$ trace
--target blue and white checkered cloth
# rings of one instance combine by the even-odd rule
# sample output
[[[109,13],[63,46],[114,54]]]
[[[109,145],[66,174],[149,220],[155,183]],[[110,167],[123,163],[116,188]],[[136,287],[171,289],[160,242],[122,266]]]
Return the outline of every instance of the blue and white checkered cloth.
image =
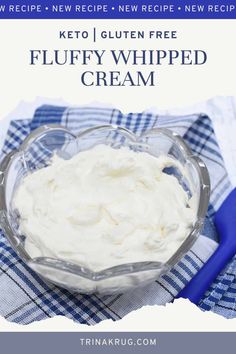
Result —
[[[207,259],[212,251],[211,246],[209,252],[209,238],[217,240],[217,236],[212,221],[215,212],[232,189],[223,162],[210,119],[205,114],[176,117],[160,116],[143,113],[135,113],[124,115],[118,110],[93,107],[74,108],[70,107],[42,106],[37,109],[33,119],[16,120],[11,121],[2,152],[2,157],[14,149],[18,148],[21,143],[32,130],[44,124],[55,123],[65,126],[76,133],[91,126],[101,124],[115,124],[123,126],[138,134],[155,126],[171,128],[182,135],[192,150],[204,160],[210,172],[212,191],[208,212],[203,233],[208,239],[204,236],[199,239],[190,251],[170,272],[146,287],[120,295],[106,296],[74,294],[68,291],[46,283],[42,280],[20,260],[9,244],[2,232],[0,234],[0,314],[10,321],[22,324],[27,324],[58,315],[63,315],[80,323],[92,325],[106,319],[120,319],[133,310],[140,308],[145,305],[164,304],[171,301],[193,276]],[[212,285],[201,301],[199,307],[203,310],[210,310],[229,318],[236,317],[236,258],[234,258]]]

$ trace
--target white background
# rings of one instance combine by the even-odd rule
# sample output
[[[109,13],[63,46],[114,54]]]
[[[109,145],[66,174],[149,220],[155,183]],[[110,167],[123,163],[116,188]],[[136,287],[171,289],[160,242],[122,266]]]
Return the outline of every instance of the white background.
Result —
[[[6,20],[0,22],[0,41],[1,45],[0,68],[1,91],[0,96],[0,117],[2,118],[17,105],[20,100],[33,101],[37,95],[50,98],[61,98],[74,104],[88,103],[95,101],[114,104],[124,111],[141,111],[153,106],[160,108],[182,107],[218,95],[234,95],[236,91],[235,68],[236,52],[235,47],[236,25],[234,20],[211,20],[207,21],[197,20],[165,20],[161,21],[149,20],[116,20],[97,21],[51,20]],[[202,49],[208,52],[208,62],[202,66],[165,66],[157,68],[159,75],[159,85],[155,87],[85,87],[79,84],[79,77],[83,68],[79,66],[62,66],[29,66],[29,49],[111,49]],[[116,31],[121,29],[134,30],[178,30],[178,40],[101,40],[95,44],[88,40],[58,40],[58,30],[86,30],[91,31],[94,25],[99,29]],[[105,69],[115,70],[117,69],[108,62]]]

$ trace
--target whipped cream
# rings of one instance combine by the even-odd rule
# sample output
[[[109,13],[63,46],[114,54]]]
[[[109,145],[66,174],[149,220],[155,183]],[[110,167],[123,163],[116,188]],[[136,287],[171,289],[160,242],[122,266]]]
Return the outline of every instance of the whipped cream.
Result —
[[[189,197],[176,178],[163,172],[163,168],[175,165],[178,162],[167,156],[155,157],[148,153],[142,152],[135,152],[125,147],[117,149],[104,145],[98,145],[89,150],[81,152],[68,160],[54,156],[50,165],[34,172],[25,177],[19,186],[13,200],[13,206],[18,210],[20,217],[20,232],[26,236],[25,244],[26,250],[32,257],[51,257],[71,262],[90,269],[96,271],[121,264],[132,262],[151,261],[166,262],[174,253],[188,235],[196,219],[196,211],[189,201]]]

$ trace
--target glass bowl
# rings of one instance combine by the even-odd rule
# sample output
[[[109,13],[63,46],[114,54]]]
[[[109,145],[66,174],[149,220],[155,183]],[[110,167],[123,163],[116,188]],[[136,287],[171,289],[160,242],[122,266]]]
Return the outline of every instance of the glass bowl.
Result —
[[[194,156],[181,137],[168,129],[160,128],[155,128],[137,136],[130,131],[122,127],[111,125],[97,126],[86,130],[76,135],[62,126],[50,125],[45,125],[33,131],[25,140],[17,151],[13,151],[5,157],[0,166],[0,216],[1,226],[12,247],[25,263],[45,280],[72,291],[88,294],[92,293],[109,294],[121,293],[131,288],[145,285],[156,279],[171,269],[189,250],[199,235],[203,224],[209,201],[210,187],[209,175],[206,166],[198,157]],[[49,164],[52,157],[55,153],[66,160],[81,151],[89,149],[98,144],[106,144],[116,148],[126,146],[135,151],[145,151],[155,156],[168,155],[178,161],[179,168],[170,168],[167,172],[175,175],[194,203],[196,210],[196,221],[191,231],[182,244],[167,262],[144,262],[123,264],[96,272],[81,266],[58,259],[46,257],[32,258],[27,252],[24,246],[25,236],[19,233],[19,217],[12,205],[12,200],[16,189],[24,176],[33,171]]]

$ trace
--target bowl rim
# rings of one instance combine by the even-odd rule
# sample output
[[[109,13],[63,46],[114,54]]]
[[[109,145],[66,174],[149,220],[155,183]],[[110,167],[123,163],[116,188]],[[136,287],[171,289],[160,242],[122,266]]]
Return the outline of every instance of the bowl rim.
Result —
[[[210,179],[207,167],[201,159],[193,153],[180,135],[173,131],[167,128],[153,128],[146,131],[140,135],[137,135],[127,128],[115,124],[98,125],[84,130],[77,134],[75,134],[67,128],[57,124],[48,124],[41,126],[33,131],[27,136],[18,149],[8,153],[0,163],[0,222],[5,235],[13,248],[20,258],[28,265],[34,269],[38,266],[48,267],[54,269],[70,273],[94,281],[111,278],[118,276],[131,274],[144,271],[159,270],[162,274],[171,269],[189,250],[199,236],[207,210],[210,196]],[[138,143],[142,139],[149,136],[159,134],[166,136],[179,146],[184,158],[192,163],[197,172],[200,183],[200,191],[196,222],[189,234],[180,246],[167,262],[148,262],[150,261],[127,263],[111,267],[98,271],[93,271],[89,269],[64,260],[47,257],[42,257],[32,258],[26,251],[15,234],[8,219],[7,213],[6,196],[5,192],[8,176],[8,172],[14,160],[23,154],[27,147],[37,138],[56,130],[64,132],[75,139],[79,139],[87,134],[100,130],[107,130],[107,129],[120,132],[134,142]]]

